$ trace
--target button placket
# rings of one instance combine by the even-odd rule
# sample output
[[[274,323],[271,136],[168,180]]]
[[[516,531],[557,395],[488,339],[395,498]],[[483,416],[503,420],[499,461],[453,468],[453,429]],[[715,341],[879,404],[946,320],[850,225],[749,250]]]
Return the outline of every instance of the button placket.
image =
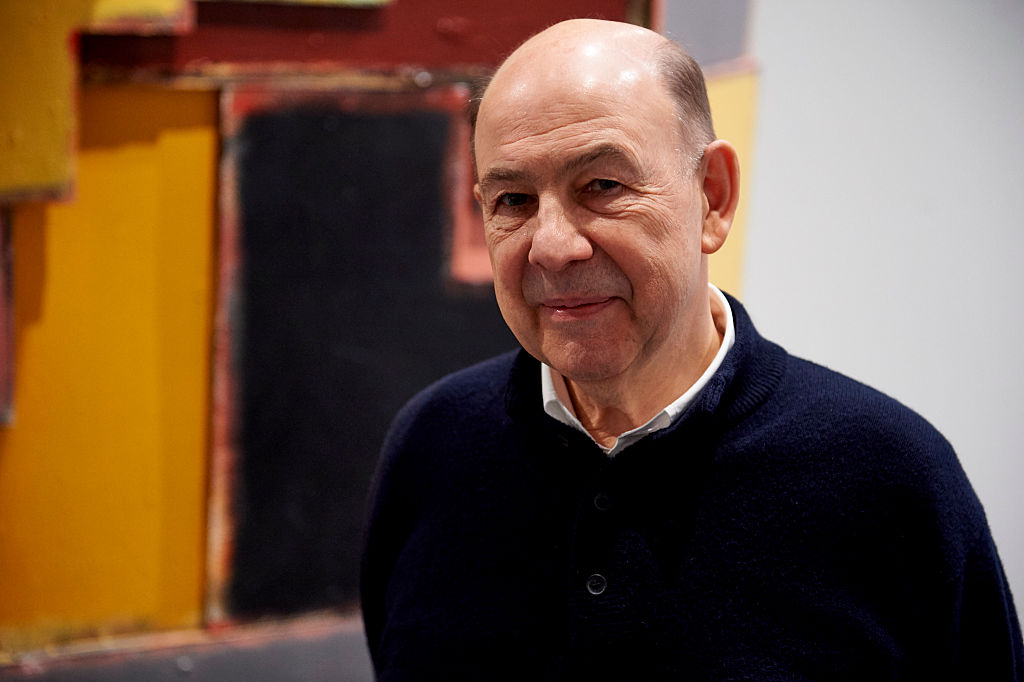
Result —
[[[615,524],[614,518],[610,513],[612,506],[612,499],[607,490],[607,482],[602,471],[590,481],[589,490],[590,511],[582,510],[581,522],[586,529],[582,534],[584,545],[587,549],[581,557],[584,567],[588,564],[590,570],[579,575],[588,596],[595,597],[605,594],[609,585],[607,577],[601,570],[605,563],[606,544],[613,535],[612,528]]]

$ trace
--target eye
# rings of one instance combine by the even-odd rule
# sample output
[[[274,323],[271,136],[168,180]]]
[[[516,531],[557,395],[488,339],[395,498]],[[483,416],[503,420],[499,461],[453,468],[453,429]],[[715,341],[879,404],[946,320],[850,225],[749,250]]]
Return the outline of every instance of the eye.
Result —
[[[522,193],[504,193],[498,199],[498,203],[503,206],[512,208],[526,205],[530,199],[529,195]]]
[[[614,192],[620,189],[623,186],[619,182],[612,180],[598,178],[591,181],[584,187],[584,192],[595,194],[605,194]]]

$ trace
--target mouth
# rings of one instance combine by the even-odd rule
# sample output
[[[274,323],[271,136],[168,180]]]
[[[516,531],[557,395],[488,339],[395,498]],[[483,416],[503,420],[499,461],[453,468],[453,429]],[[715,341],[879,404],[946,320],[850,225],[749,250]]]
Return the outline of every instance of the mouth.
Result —
[[[546,311],[556,320],[574,320],[585,319],[597,314],[612,304],[614,299],[610,297],[585,297],[583,298],[554,298],[546,300],[541,303],[541,308]]]

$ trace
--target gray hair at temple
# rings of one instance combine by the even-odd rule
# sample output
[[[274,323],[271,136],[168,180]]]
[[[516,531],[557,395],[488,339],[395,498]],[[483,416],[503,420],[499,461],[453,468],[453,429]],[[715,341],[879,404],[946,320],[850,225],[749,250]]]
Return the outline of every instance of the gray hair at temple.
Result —
[[[704,147],[716,139],[712,121],[705,80],[701,68],[693,58],[681,45],[667,38],[658,52],[658,69],[664,86],[675,104],[683,138],[689,147],[689,154],[695,167],[700,161]],[[479,79],[472,84],[467,109],[471,130],[470,145],[475,172],[476,163],[474,143],[476,123],[483,97],[494,72],[487,76]]]

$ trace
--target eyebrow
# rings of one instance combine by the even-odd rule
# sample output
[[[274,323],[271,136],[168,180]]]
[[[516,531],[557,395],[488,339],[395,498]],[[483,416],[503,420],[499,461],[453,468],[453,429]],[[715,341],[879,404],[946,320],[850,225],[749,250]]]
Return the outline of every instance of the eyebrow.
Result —
[[[603,144],[593,149],[588,150],[567,161],[560,170],[562,175],[570,174],[600,160],[608,160],[620,162],[627,166],[629,170],[639,176],[639,169],[633,156],[620,146],[613,144]]]
[[[585,151],[567,160],[560,168],[558,172],[558,176],[570,175],[599,160],[610,160],[623,163],[631,173],[639,177],[641,173],[633,156],[620,146],[613,144],[604,144]],[[517,169],[501,167],[490,168],[480,179],[479,183],[482,193],[486,193],[487,188],[492,184],[503,183],[511,183],[534,180],[536,176],[531,172]]]
[[[486,193],[488,187],[493,184],[508,183],[513,183],[530,180],[534,178],[534,174],[529,172],[515,169],[500,167],[490,169],[479,179],[479,184],[482,193]]]

